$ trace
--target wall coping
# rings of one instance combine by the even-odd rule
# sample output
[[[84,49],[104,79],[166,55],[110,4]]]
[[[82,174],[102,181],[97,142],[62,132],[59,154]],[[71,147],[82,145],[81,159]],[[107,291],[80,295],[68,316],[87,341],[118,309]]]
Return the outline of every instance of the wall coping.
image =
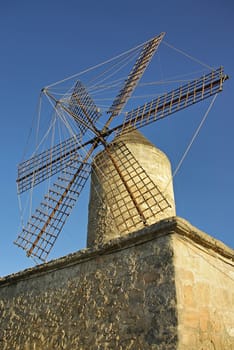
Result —
[[[185,219],[175,216],[158,222],[142,229],[122,237],[113,239],[101,246],[96,246],[92,248],[86,248],[54,260],[36,266],[4,277],[0,277],[0,288],[7,285],[17,283],[18,281],[25,280],[40,276],[57,270],[62,269],[91,260],[102,255],[107,255],[117,251],[127,249],[133,246],[144,244],[145,242],[158,239],[159,237],[176,234],[187,238],[191,241],[205,248],[209,251],[217,254],[229,260],[229,263],[234,264],[234,250],[227,246],[223,243],[200,230],[192,225]]]

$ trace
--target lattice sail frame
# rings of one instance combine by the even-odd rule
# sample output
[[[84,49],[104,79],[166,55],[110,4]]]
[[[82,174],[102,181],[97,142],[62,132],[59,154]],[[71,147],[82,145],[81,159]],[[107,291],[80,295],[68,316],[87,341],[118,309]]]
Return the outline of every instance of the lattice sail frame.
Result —
[[[18,236],[14,243],[26,251],[28,256],[33,256],[43,261],[45,261],[65,223],[66,220],[74,206],[90,174],[91,164],[80,162],[77,157],[73,157],[70,162],[66,167],[48,192],[45,196],[39,207],[31,217],[27,225]],[[82,164],[82,169],[79,173],[79,176],[76,175]]]
[[[129,98],[148,65],[151,59],[161,42],[165,34],[166,33],[161,33],[161,34],[148,42],[145,46],[135,64],[124,85],[115,99],[113,103],[108,112],[108,113],[112,113],[112,116],[118,116],[121,111]]]
[[[75,85],[74,90],[70,99],[68,107],[72,114],[76,122],[78,123],[81,134],[82,135],[84,135],[88,128],[88,124],[94,125],[97,121],[100,118],[101,114],[98,109],[91,97],[89,95],[85,87],[82,82],[78,80]],[[87,125],[83,125],[79,122],[80,118],[85,121],[86,121]]]
[[[61,175],[46,195],[38,208],[16,239],[15,244],[24,249],[28,256],[33,256],[45,261],[59,235],[87,180],[90,173],[90,166],[93,152],[101,144],[108,153],[113,165],[111,172],[115,171],[115,176],[120,177],[123,183],[118,190],[117,201],[114,207],[111,196],[116,193],[116,189],[112,188],[107,193],[107,201],[112,209],[112,214],[120,231],[130,229],[141,222],[147,223],[150,215],[157,215],[157,211],[163,211],[170,205],[157,187],[144,172],[140,165],[125,145],[121,145],[122,153],[115,158],[111,154],[114,146],[108,144],[107,139],[109,135],[126,133],[133,128],[137,129],[156,121],[222,91],[223,82],[228,78],[223,72],[222,67],[169,93],[163,95],[127,113],[123,122],[112,128],[108,128],[114,117],[118,116],[134,90],[164,36],[164,32],[144,45],[142,50],[126,81],[108,111],[110,115],[102,130],[98,130],[95,124],[100,116],[99,111],[82,82],[78,81],[75,86],[70,101],[66,103],[58,102],[48,90],[43,91],[55,104],[55,108],[59,107],[72,116],[79,126],[81,136],[89,129],[96,135],[84,143],[80,143],[80,135],[71,138],[38,155],[19,165],[17,182],[19,193],[28,190],[56,173],[61,172]],[[125,199],[121,198],[123,193],[122,189],[129,187],[129,176],[135,181],[135,185],[138,190],[144,185],[146,190],[140,198],[137,191]],[[123,154],[127,156],[128,162],[137,164],[138,173],[134,174],[128,174],[128,168]],[[124,222],[123,207],[130,207],[131,214],[128,221]],[[85,157],[79,156],[79,150],[86,146],[90,147]],[[119,203],[125,204],[122,208]],[[152,191],[153,195],[148,194]]]
[[[51,149],[43,152],[38,155],[33,157],[28,160],[21,163],[18,167],[18,178],[17,182],[18,188],[18,193],[20,194],[26,191],[44,181],[50,177],[56,174],[64,169],[74,156],[74,155],[79,156],[77,152],[79,148],[80,144],[78,137],[71,137],[71,138],[60,143]]]
[[[203,76],[180,87],[168,93],[162,95],[129,112],[126,113],[122,126],[118,127],[117,135],[126,132],[130,128],[136,128],[138,129],[142,127],[165,117],[178,111],[186,108],[217,93],[222,91],[223,82],[228,78],[223,71],[223,66]]]

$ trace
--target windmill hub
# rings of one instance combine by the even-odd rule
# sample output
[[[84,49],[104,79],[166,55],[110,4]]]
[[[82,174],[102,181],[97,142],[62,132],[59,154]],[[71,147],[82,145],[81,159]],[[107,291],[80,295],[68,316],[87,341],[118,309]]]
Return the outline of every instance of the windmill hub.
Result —
[[[167,157],[162,151],[158,149],[137,130],[133,130],[114,139],[109,148],[101,152],[95,157],[92,167],[92,176],[89,208],[88,237],[87,244],[89,247],[97,244],[102,244],[114,238],[133,232],[163,219],[170,217],[175,216],[175,205],[170,162]]]

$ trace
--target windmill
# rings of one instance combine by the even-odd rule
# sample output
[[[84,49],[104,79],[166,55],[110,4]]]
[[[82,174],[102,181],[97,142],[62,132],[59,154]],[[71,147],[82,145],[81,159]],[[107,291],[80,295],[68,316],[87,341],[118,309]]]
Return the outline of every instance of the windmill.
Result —
[[[118,157],[113,151],[115,147],[115,141],[108,142],[112,135],[119,137],[157,121],[188,107],[222,91],[223,82],[229,78],[224,73],[222,67],[211,71],[199,78],[191,81],[167,93],[161,95],[125,113],[123,118],[121,113],[123,109],[139,82],[148,65],[163,39],[165,32],[141,45],[140,53],[127,77],[106,113],[106,122],[101,129],[97,127],[101,112],[81,80],[77,81],[68,99],[57,99],[51,92],[49,88],[42,89],[42,94],[46,95],[54,105],[55,111],[64,111],[71,117],[78,127],[79,132],[71,137],[19,164],[17,183],[19,193],[23,193],[54,175],[58,174],[58,178],[49,189],[41,203],[22,230],[14,243],[26,251],[27,257],[31,256],[45,261],[63,228],[65,223],[81,193],[91,172],[91,162],[98,148],[104,149],[111,167],[110,176],[118,176],[124,189],[128,194],[127,201],[130,205],[132,214],[136,219],[132,225],[141,222],[146,226],[149,219],[147,212],[148,208],[144,208],[143,201],[129,186],[129,178],[139,184],[139,179],[145,178],[144,185],[150,198],[157,209],[154,214],[166,209],[170,204],[161,192],[154,185],[126,146],[122,142]],[[128,162],[134,163],[137,170],[135,175],[125,174],[128,167]],[[108,200],[110,204],[114,193],[110,191]],[[88,131],[92,132],[93,136],[84,138]],[[85,146],[88,150],[84,155],[80,152]],[[103,167],[107,166],[105,158],[101,163]],[[113,208],[112,213],[115,220],[116,216]],[[102,177],[101,170],[98,176]],[[122,222],[118,228],[121,230]],[[121,190],[118,194],[121,198]]]

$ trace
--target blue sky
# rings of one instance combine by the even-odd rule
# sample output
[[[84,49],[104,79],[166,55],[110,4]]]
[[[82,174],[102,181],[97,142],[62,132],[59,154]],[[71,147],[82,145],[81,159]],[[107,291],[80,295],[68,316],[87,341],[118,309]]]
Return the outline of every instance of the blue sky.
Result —
[[[21,161],[32,119],[35,113],[39,93],[42,87],[101,62],[153,37],[163,31],[167,32],[165,40],[169,43],[213,67],[223,65],[230,78],[226,83],[223,91],[218,97],[198,137],[174,180],[177,215],[186,219],[194,225],[230,246],[234,246],[233,218],[234,212],[234,193],[233,186],[234,172],[233,101],[234,95],[233,68],[234,56],[234,5],[232,0],[165,1],[159,2],[154,0],[84,1],[65,0],[17,1],[10,0],[0,4],[0,37],[1,53],[0,58],[1,124],[0,133],[1,171],[0,192],[1,196],[0,207],[1,230],[0,235],[0,276],[15,272],[34,265],[33,261],[25,257],[24,252],[12,244],[17,235],[20,221],[15,181],[17,172],[17,164]],[[165,151],[171,160],[174,170],[211,101],[207,101],[170,118],[154,124],[142,131],[152,142]],[[85,247],[88,197],[88,186],[68,221],[50,257],[55,258]],[[168,53],[164,46],[165,56],[160,56],[164,76],[183,66],[186,59],[173,51]],[[200,68],[193,62],[191,66],[192,71]]]

